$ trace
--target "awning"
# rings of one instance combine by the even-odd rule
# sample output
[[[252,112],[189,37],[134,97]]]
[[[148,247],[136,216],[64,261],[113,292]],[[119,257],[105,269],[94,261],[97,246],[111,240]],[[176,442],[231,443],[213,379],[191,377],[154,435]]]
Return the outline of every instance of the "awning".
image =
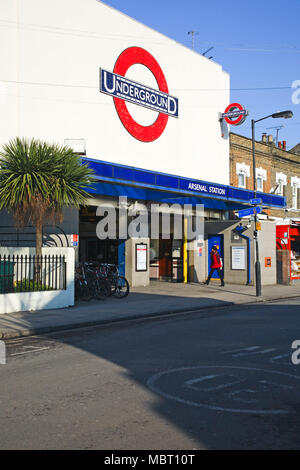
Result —
[[[225,185],[198,180],[126,166],[88,158],[82,158],[83,162],[88,164],[95,171],[95,176],[99,181],[95,186],[93,190],[88,190],[92,194],[101,194],[111,196],[126,196],[132,199],[160,201],[161,202],[185,204],[204,204],[206,208],[225,210],[237,210],[250,205],[250,200],[254,198],[254,192],[252,191]],[[262,206],[269,207],[282,208],[286,207],[286,198],[281,196],[259,192],[259,196],[262,200]]]

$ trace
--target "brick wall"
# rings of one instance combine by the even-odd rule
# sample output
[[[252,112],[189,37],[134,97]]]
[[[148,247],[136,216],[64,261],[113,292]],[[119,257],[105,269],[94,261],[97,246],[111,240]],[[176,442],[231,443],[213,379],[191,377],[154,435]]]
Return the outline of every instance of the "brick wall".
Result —
[[[287,208],[292,207],[292,193],[291,178],[296,176],[300,179],[300,155],[276,147],[275,144],[270,144],[256,141],[255,147],[256,169],[262,167],[266,172],[267,177],[263,184],[263,191],[268,194],[276,185],[276,173],[284,173],[287,177],[287,185],[285,186],[283,195],[287,198]],[[232,133],[230,133],[230,185],[238,187],[238,176],[236,170],[236,163],[248,165],[250,168],[250,177],[246,177],[246,189],[253,189],[252,154],[252,139]],[[300,217],[300,213],[296,211],[289,211],[270,209],[267,214],[276,217],[285,218],[286,216],[291,217]],[[300,189],[298,189],[298,209],[300,209]]]

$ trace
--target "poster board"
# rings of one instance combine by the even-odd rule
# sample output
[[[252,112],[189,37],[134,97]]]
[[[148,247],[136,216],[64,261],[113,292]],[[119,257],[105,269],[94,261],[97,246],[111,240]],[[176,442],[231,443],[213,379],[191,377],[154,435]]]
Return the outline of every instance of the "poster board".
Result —
[[[147,244],[143,243],[139,243],[135,245],[136,247],[136,272],[140,272],[147,271],[147,267],[148,251]]]
[[[246,270],[246,247],[244,246],[232,246],[231,249],[231,269],[234,270]]]

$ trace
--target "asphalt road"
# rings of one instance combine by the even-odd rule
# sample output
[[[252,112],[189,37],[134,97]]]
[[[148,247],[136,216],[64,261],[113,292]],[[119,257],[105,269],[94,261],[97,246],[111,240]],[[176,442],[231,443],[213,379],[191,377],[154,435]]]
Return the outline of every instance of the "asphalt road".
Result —
[[[123,450],[268,449],[300,449],[300,366],[292,363],[292,343],[300,338],[300,299],[242,307],[229,307],[210,312],[212,317],[203,318],[203,312],[179,315],[148,321],[130,322],[112,326],[79,330],[52,335],[11,340],[6,343],[7,363],[0,366],[1,387],[0,404],[1,433],[0,449],[114,449]]]

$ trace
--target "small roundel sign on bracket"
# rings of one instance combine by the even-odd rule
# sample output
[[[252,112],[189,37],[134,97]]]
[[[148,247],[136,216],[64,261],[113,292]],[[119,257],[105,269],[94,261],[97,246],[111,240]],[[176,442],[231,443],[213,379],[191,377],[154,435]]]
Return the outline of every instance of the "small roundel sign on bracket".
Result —
[[[126,49],[121,53],[116,62],[112,73],[100,68],[100,92],[107,94],[113,97],[116,110],[119,117],[124,127],[133,137],[142,142],[153,142],[161,136],[167,125],[169,117],[173,117],[178,118],[178,99],[170,95],[166,79],[162,70],[156,59],[145,49],[138,47],[131,47]],[[127,70],[135,64],[140,64],[148,68],[154,76],[158,86],[158,90],[134,81],[126,77]],[[138,123],[131,115],[127,108],[126,101],[158,112],[158,116],[154,123],[149,126],[145,126]]]
[[[237,103],[231,103],[226,107],[225,111],[221,116],[226,122],[227,124],[237,126],[237,125],[241,125],[245,120],[248,114],[248,112],[241,104]]]

